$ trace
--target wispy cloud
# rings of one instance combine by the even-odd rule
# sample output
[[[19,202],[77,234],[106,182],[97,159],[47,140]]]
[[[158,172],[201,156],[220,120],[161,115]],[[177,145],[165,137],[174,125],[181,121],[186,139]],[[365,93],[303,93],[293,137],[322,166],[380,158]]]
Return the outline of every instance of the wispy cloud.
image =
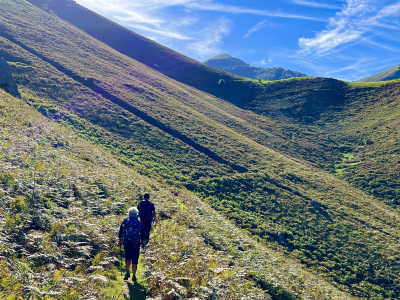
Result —
[[[134,28],[146,31],[156,36],[184,40],[190,39],[189,37],[179,32],[179,25],[183,23],[188,22],[188,18],[175,18],[174,22],[168,22],[165,15],[163,15],[162,10],[168,6],[179,5],[183,5],[192,0],[169,0],[168,2],[161,0],[149,0],[145,1],[137,0],[132,0],[128,1],[124,0],[115,0],[111,1],[107,0],[77,0],[78,3],[114,20],[123,25],[130,28]]]
[[[363,38],[362,41],[366,43],[368,43],[379,48],[387,50],[394,52],[400,52],[400,49],[398,48],[393,47],[374,41],[370,40],[372,39],[367,38]]]
[[[302,0],[290,0],[290,2],[294,3],[294,4],[311,7],[317,8],[332,9],[340,9],[343,7],[323,3],[319,2],[310,1]]]
[[[268,60],[265,58],[262,60],[257,62],[256,64],[265,65],[267,65],[273,63],[273,61],[272,61],[270,56],[269,55]]]
[[[214,55],[218,54],[222,52],[221,47],[223,39],[226,35],[230,33],[230,27],[231,21],[225,17],[221,17],[216,24],[211,24],[198,34],[198,38],[197,41],[190,43],[186,46],[186,50],[188,50],[195,53],[202,58],[207,58]]]
[[[220,4],[209,1],[192,1],[185,4],[187,7],[196,9],[214,11],[224,12],[229,13],[252,14],[256,15],[274,17],[285,18],[304,19],[308,20],[321,21],[325,22],[325,20],[319,18],[301,15],[285,13],[278,11],[274,11],[260,10],[241,7],[229,5]]]
[[[319,58],[314,56],[293,56],[289,59],[287,61],[306,68],[312,71],[313,76],[332,77],[342,80],[349,81],[354,81],[371,75],[394,66],[394,65],[398,64],[398,57],[396,56],[385,59],[378,59],[374,56],[361,54],[358,58],[352,55],[344,55],[340,53],[337,53],[333,55]],[[329,65],[329,61],[333,59],[338,62],[337,67]]]
[[[105,16],[128,28],[135,30],[161,43],[200,59],[210,55],[217,54],[222,51],[223,40],[230,32],[230,24],[229,17],[234,15],[243,14],[278,18],[326,21],[310,16],[289,13],[279,10],[263,10],[218,3],[218,0],[114,0],[75,0],[80,4]],[[256,25],[247,32],[245,38],[266,26],[267,20]],[[219,17],[214,13],[209,12],[219,12]]]
[[[228,18],[230,14],[250,14],[260,16],[269,16],[269,17],[313,20],[324,21],[313,17],[294,14],[278,11],[259,10],[250,8],[223,4],[218,3],[218,0],[145,0],[75,0],[80,4],[101,14],[113,20],[126,27],[137,31],[161,43],[182,51],[198,58],[202,58],[208,55],[216,54],[221,50],[222,40],[230,33]],[[265,21],[250,29],[245,38],[266,25]],[[223,18],[214,16],[210,18],[209,11],[218,12],[227,17]],[[211,26],[203,25],[209,23]],[[206,15],[206,19],[201,19]]]
[[[119,23],[122,24],[126,23],[125,24],[132,28],[140,29],[148,32],[170,38],[173,38],[183,40],[191,40],[192,38],[181,34],[177,32],[171,31],[167,31],[154,29],[149,27],[134,23],[127,23],[123,21]]]
[[[376,7],[377,2],[372,0],[347,0],[347,3],[343,9],[337,13],[334,17],[330,19],[327,29],[317,33],[314,38],[299,38],[298,43],[302,49],[302,53],[314,53],[318,55],[326,55],[339,46],[352,42],[363,42],[364,34],[371,32],[378,27],[395,27],[397,21],[395,17],[399,15],[400,11],[400,1],[393,4],[384,5],[380,7]]]
[[[251,34],[260,30],[266,26],[267,24],[267,20],[263,20],[265,21],[262,21],[257,24],[248,30],[248,31],[244,37],[244,39],[245,39],[251,35]]]

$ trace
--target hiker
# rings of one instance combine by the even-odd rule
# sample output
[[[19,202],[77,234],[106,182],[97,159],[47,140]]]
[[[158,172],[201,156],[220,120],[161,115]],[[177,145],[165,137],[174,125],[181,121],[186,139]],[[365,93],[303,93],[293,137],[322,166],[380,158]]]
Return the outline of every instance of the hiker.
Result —
[[[149,237],[152,224],[153,221],[155,225],[156,216],[155,207],[153,203],[149,201],[150,196],[148,193],[144,194],[144,201],[141,201],[138,206],[140,220],[144,226],[145,232],[145,245],[147,245],[149,241]]]
[[[124,280],[128,280],[130,276],[130,267],[132,264],[132,280],[136,280],[136,275],[138,261],[140,253],[140,243],[144,248],[144,239],[145,235],[144,228],[143,224],[139,221],[138,216],[138,209],[135,207],[131,207],[128,211],[129,217],[125,219],[122,223],[120,227],[119,234],[119,244],[124,244],[125,258],[126,268],[126,272]]]

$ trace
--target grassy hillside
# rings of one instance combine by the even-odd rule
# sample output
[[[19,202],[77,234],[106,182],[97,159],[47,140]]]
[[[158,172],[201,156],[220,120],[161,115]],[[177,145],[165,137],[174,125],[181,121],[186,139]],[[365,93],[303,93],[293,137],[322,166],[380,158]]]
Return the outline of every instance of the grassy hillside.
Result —
[[[199,90],[209,93],[230,101],[233,99],[236,101],[250,97],[246,81],[239,80],[238,76],[210,67],[137,34],[91,11],[71,0],[29,0],[27,1],[51,14],[57,16],[73,25],[119,52],[128,56],[182,83],[192,86]],[[222,79],[229,81],[235,81],[235,87],[228,89],[222,89],[217,83]]]
[[[119,225],[129,206],[137,204],[144,192],[150,192],[160,217],[141,270],[142,284],[141,289],[146,289],[149,297],[166,299],[172,293],[184,298],[199,297],[210,299],[216,297],[228,299],[289,299],[304,298],[325,299],[352,299],[348,295],[303,269],[298,263],[256,241],[218,214],[192,194],[148,179],[120,163],[108,153],[79,138],[75,134],[48,120],[27,104],[0,91],[0,147],[1,159],[0,188],[1,198],[0,291],[1,299],[51,299],[78,299],[92,297],[99,299],[120,299],[121,286],[114,270],[120,255],[116,240]],[[127,295],[127,299],[135,299],[135,288],[131,288]]]
[[[231,56],[227,54],[220,54],[209,59],[203,62],[205,64],[224,71],[241,76],[247,77],[249,78],[262,80],[271,81],[284,79],[296,77],[307,77],[307,75],[303,73],[282,68],[283,67],[265,68],[252,66],[241,60],[237,58]]]
[[[332,79],[316,78],[311,80],[303,79],[294,79],[275,82],[264,83],[266,93],[258,95],[255,99],[241,104],[241,106],[261,115],[266,115],[275,119],[291,123],[293,127],[297,127],[299,132],[313,132],[309,137],[318,136],[326,140],[320,144],[321,155],[326,157],[330,151],[339,152],[340,156],[330,156],[333,162],[331,171],[335,171],[340,177],[350,182],[355,186],[391,205],[392,200],[400,197],[398,190],[400,183],[398,173],[398,150],[399,137],[397,137],[398,117],[400,82],[396,81],[389,81],[385,83],[346,83]],[[304,157],[309,161],[313,160],[313,154]]]
[[[74,130],[91,142],[98,144],[116,154],[121,161],[146,174],[170,184],[188,188],[205,197],[207,202],[248,232],[259,237],[261,243],[285,252],[328,280],[345,285],[353,295],[365,298],[395,298],[399,291],[399,233],[398,212],[322,170],[334,161],[344,149],[314,122],[322,120],[326,113],[344,107],[343,99],[331,95],[342,95],[349,88],[345,83],[329,79],[314,78],[285,80],[273,83],[254,81],[237,77],[227,77],[226,86],[216,84],[213,88],[226,96],[240,90],[248,99],[229,98],[232,102],[251,110],[253,101],[259,101],[257,114],[240,109],[229,103],[174,80],[118,52],[72,26],[21,0],[11,1],[1,1],[0,33],[1,55],[11,64],[23,98],[45,115]],[[256,279],[260,286],[270,290],[272,285]],[[311,200],[317,200],[323,205],[316,209],[311,206]],[[225,249],[209,239],[210,245],[219,251]],[[262,273],[262,268],[247,276],[253,278]],[[279,94],[283,94],[282,101],[273,101]],[[286,299],[297,297],[294,290]],[[262,115],[268,112],[275,120]],[[191,73],[185,75],[195,80]],[[290,96],[293,101],[285,101]]]
[[[394,67],[384,71],[377,74],[375,74],[359,80],[356,81],[358,82],[373,82],[386,81],[398,79],[400,78],[400,65],[398,65]]]

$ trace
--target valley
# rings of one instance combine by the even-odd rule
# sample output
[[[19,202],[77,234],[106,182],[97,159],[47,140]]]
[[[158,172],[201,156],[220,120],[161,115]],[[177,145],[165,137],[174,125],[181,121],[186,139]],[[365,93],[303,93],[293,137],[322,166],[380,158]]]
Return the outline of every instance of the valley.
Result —
[[[155,263],[149,264],[148,289],[152,296],[166,297],[176,283],[184,288],[176,292],[182,297],[212,297],[200,288],[203,284],[218,290],[213,297],[237,293],[233,300],[246,293],[252,299],[395,299],[400,292],[399,207],[391,199],[399,197],[399,159],[398,114],[400,82],[395,80],[377,83],[351,83],[329,78],[305,77],[273,81],[253,80],[211,68],[139,36],[69,1],[5,0],[0,3],[0,54],[10,65],[22,99],[18,100],[1,91],[3,132],[2,169],[5,207],[1,213],[8,221],[2,224],[3,235],[17,236],[20,229],[29,235],[41,230],[46,237],[44,244],[26,250],[16,247],[13,263],[18,264],[24,256],[46,253],[54,258],[56,229],[49,224],[59,224],[65,237],[65,263],[51,272],[64,268],[71,278],[76,270],[78,278],[101,261],[119,255],[112,242],[113,232],[129,205],[145,191],[153,193],[164,221],[154,232],[155,241],[146,259]],[[70,17],[77,10],[129,38],[141,50],[130,52],[106,33],[99,40],[97,34]],[[79,238],[80,245],[66,234],[78,227],[91,235],[87,228],[100,221],[107,227],[105,238],[96,231],[91,240]],[[29,178],[32,167],[40,169],[38,200],[29,196],[36,179]],[[168,275],[167,262],[178,265],[162,288],[157,287],[157,272]],[[17,215],[32,218],[39,212],[42,216],[37,225],[18,220]],[[44,260],[34,268],[38,275],[55,259]],[[74,228],[68,227],[71,218],[92,219],[87,225],[79,221]],[[18,135],[30,141],[17,155]],[[104,245],[99,241],[110,241],[105,255],[99,253]],[[46,170],[54,170],[55,181],[51,183]],[[47,12],[29,3],[49,5]],[[40,165],[31,156],[50,159]],[[90,293],[96,294],[100,288],[93,282]],[[171,55],[159,61],[152,60],[160,54]],[[197,263],[207,256],[205,267]],[[16,171],[8,171],[7,163],[13,165]],[[25,182],[20,191],[15,182]],[[190,273],[194,281],[183,280]],[[312,201],[318,201],[320,207],[311,206]],[[85,262],[78,261],[82,255],[88,258]],[[206,283],[199,283],[206,273]],[[71,293],[59,286],[61,293]],[[75,189],[86,191],[80,196]],[[97,274],[107,277],[106,270]]]

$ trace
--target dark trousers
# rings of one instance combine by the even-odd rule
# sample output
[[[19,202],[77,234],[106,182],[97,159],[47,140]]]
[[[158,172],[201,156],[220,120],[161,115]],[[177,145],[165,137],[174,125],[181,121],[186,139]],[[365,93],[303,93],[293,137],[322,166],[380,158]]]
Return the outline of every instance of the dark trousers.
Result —
[[[149,240],[150,230],[151,230],[152,220],[143,220],[142,223],[144,227],[144,233],[145,231],[144,239]]]
[[[128,244],[124,244],[125,255],[125,259],[129,261],[130,259],[132,262],[132,264],[138,264],[138,260],[140,255],[140,245]]]

